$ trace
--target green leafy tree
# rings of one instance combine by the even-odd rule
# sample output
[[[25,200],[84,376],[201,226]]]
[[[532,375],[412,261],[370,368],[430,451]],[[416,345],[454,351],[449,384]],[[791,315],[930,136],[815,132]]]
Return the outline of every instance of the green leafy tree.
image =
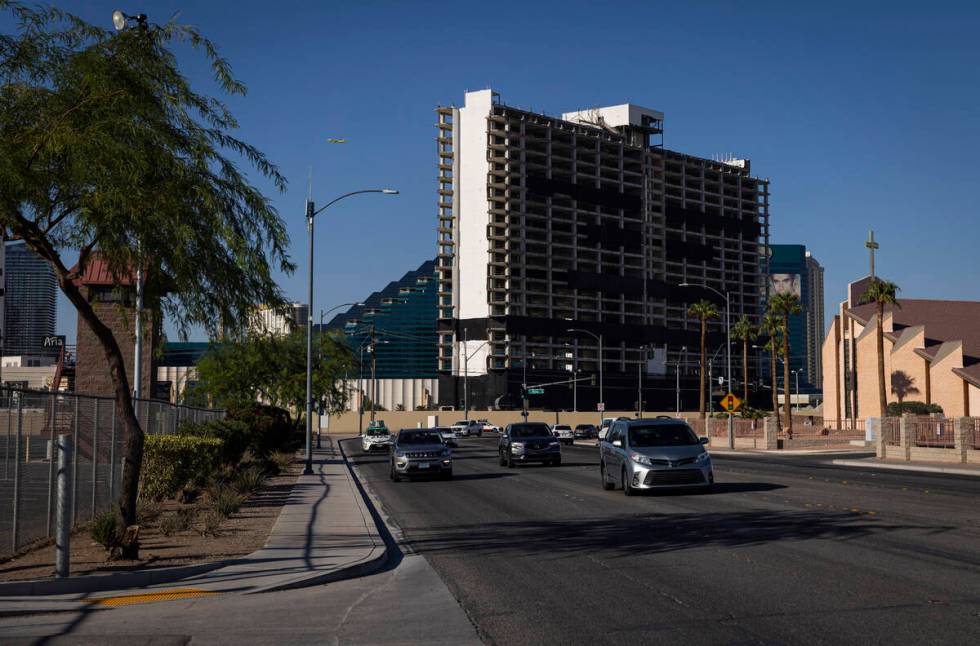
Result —
[[[883,322],[885,306],[901,307],[897,299],[898,286],[892,282],[874,278],[861,298],[861,303],[874,303],[876,307],[877,318],[876,325],[876,337],[877,353],[880,414],[884,415],[887,410],[887,396],[885,374],[884,341]]]
[[[688,316],[696,318],[700,321],[700,366],[699,389],[699,409],[702,419],[706,419],[705,377],[706,379],[706,341],[707,321],[710,319],[716,319],[719,315],[716,306],[709,300],[703,299],[689,306],[688,312]]]
[[[124,523],[134,524],[144,435],[134,414],[126,368],[117,338],[86,298],[76,281],[96,255],[122,286],[137,266],[147,269],[146,293],[182,334],[199,325],[215,336],[220,326],[234,329],[257,302],[280,306],[283,300],[271,273],[293,269],[286,255],[288,237],[278,213],[238,166],[248,165],[277,189],[284,190],[285,180],[261,152],[233,135],[238,123],[220,100],[194,90],[179,68],[172,47],[185,44],[205,56],[221,92],[240,96],[246,91],[211,43],[193,28],[170,22],[164,25],[147,25],[119,32],[97,27],[56,8],[36,7],[0,0],[0,9],[15,33],[0,35],[0,225],[19,237],[52,266],[60,288],[99,341],[112,378],[116,412],[122,421],[126,444],[119,507]],[[137,556],[135,545],[125,555]]]
[[[196,387],[200,392],[204,392],[215,405],[230,408],[261,401],[296,413],[289,419],[294,428],[299,428],[305,409],[306,387],[306,330],[299,328],[286,335],[255,334],[226,343],[205,355],[198,364],[198,379]],[[313,399],[324,402],[327,413],[339,413],[346,409],[348,394],[345,388],[345,376],[356,369],[356,358],[341,334],[323,333],[314,335]]]
[[[772,386],[772,408],[777,424],[777,430],[781,430],[781,425],[778,401],[777,357],[783,352],[779,337],[782,327],[781,318],[771,313],[766,313],[763,317],[760,330],[769,338],[763,347],[769,353],[770,361],[770,374]]]
[[[759,330],[757,326],[751,323],[748,317],[744,315],[733,325],[731,335],[742,340],[743,350],[742,358],[743,368],[742,382],[743,384],[743,402],[747,408],[749,404],[748,362],[749,346],[750,342],[755,340],[759,334]]]
[[[793,420],[789,387],[790,379],[790,367],[789,320],[791,315],[802,313],[802,307],[799,299],[795,294],[784,294],[771,295],[768,305],[769,311],[781,318],[782,349],[784,372],[784,404],[787,423],[787,436],[792,440],[793,432]]]

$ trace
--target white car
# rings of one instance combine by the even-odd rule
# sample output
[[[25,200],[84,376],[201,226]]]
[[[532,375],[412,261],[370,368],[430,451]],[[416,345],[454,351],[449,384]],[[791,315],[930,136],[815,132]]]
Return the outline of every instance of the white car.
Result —
[[[387,428],[380,428],[372,427],[367,429],[361,438],[362,444],[362,450],[367,453],[375,451],[387,451],[391,445],[391,436]]]
[[[559,439],[562,444],[571,445],[574,443],[574,434],[570,425],[557,424],[552,427],[552,434]]]
[[[452,427],[457,437],[468,437],[471,435],[481,436],[483,431],[483,425],[471,420],[462,420],[453,424]]]
[[[449,447],[454,448],[458,446],[456,435],[454,431],[451,427],[437,427],[435,429],[439,434],[445,444]]]
[[[501,428],[491,423],[487,420],[477,420],[478,423],[481,424],[483,432],[501,433]]]

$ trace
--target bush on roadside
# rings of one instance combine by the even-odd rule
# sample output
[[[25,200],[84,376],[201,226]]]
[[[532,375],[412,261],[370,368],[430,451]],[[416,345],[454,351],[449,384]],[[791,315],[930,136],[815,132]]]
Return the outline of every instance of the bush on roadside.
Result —
[[[290,442],[293,430],[288,412],[277,407],[258,404],[250,404],[230,409],[227,414],[226,421],[243,422],[249,426],[249,439],[247,448],[256,459],[265,460],[274,451],[281,449]]]
[[[209,480],[219,467],[223,448],[223,440],[217,438],[174,435],[146,436],[140,482],[140,498],[146,500],[157,500],[174,495],[189,483],[199,485]]]
[[[928,404],[918,401],[906,401],[902,403],[894,402],[888,403],[886,410],[886,415],[890,417],[899,417],[904,414],[921,415],[943,414],[942,407],[934,403]]]
[[[266,477],[264,470],[259,465],[252,465],[240,471],[234,479],[234,487],[241,495],[246,496],[258,491],[264,484]]]
[[[176,512],[165,515],[160,522],[160,531],[164,536],[168,536],[188,530],[190,528],[195,517],[195,510],[191,508],[176,509]]]
[[[294,459],[294,453],[287,451],[276,451],[271,454],[270,459],[277,469],[279,473],[288,470]]]
[[[219,529],[221,522],[226,518],[213,509],[207,509],[201,516],[201,535],[207,537],[215,537],[219,535]]]
[[[242,503],[242,497],[235,487],[224,483],[216,483],[211,485],[208,490],[208,494],[211,505],[211,510],[225,518],[238,511]]]
[[[121,520],[116,510],[106,510],[95,515],[90,527],[90,535],[93,540],[104,548],[109,553],[110,557],[118,550],[121,544],[123,533],[121,525]]]
[[[235,465],[239,463],[252,440],[253,431],[251,426],[248,422],[238,419],[224,419],[198,423],[184,422],[178,429],[179,436],[218,438],[223,441],[221,457],[221,463]]]

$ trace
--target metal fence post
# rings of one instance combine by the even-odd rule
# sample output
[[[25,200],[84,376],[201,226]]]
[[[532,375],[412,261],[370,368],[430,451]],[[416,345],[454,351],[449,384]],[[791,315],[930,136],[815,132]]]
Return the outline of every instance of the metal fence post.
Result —
[[[9,464],[12,433],[11,434],[13,420],[12,419],[12,409],[8,401],[7,412],[6,439],[5,446],[4,475],[4,480],[9,479]],[[15,459],[18,457],[15,451]]]
[[[55,508],[55,497],[56,493],[55,488],[57,455],[55,445],[57,440],[55,422],[57,411],[57,396],[52,394],[50,408],[51,414],[49,418],[51,420],[50,427],[52,450],[49,462],[46,528],[45,535],[48,537],[52,536],[52,525]]]
[[[18,397],[17,408],[16,436],[15,445],[14,480],[12,526],[12,551],[16,552],[19,546],[19,526],[20,490],[20,448],[22,431],[23,411],[23,393]]]
[[[71,472],[71,501],[77,500],[77,479],[78,471],[77,467],[78,451],[73,449],[71,457],[73,461]],[[80,397],[75,394],[74,401],[74,410],[73,433],[72,445],[74,449],[78,447],[79,429],[79,403]],[[71,509],[73,523],[77,518],[77,506],[72,504]]]
[[[92,427],[92,473],[91,496],[91,517],[94,518],[96,513],[97,485],[98,446],[99,423],[99,399],[95,398],[93,403],[94,409]]]
[[[115,459],[116,437],[116,409],[114,401],[111,410],[110,436],[109,457],[109,479],[108,483],[109,491],[109,496],[111,500],[115,500]]]
[[[58,479],[56,547],[56,577],[63,578],[69,576],[70,562],[70,538],[74,515],[73,495],[74,491],[74,470],[76,453],[71,434],[63,434],[58,437]]]

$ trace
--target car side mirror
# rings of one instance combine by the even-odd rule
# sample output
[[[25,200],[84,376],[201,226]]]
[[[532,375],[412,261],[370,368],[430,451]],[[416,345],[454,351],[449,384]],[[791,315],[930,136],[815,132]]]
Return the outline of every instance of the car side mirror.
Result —
[[[709,444],[709,437],[700,437],[699,440],[701,442],[699,443],[704,445]]]
[[[614,440],[612,443],[613,446],[621,448],[623,444],[621,440]]]

